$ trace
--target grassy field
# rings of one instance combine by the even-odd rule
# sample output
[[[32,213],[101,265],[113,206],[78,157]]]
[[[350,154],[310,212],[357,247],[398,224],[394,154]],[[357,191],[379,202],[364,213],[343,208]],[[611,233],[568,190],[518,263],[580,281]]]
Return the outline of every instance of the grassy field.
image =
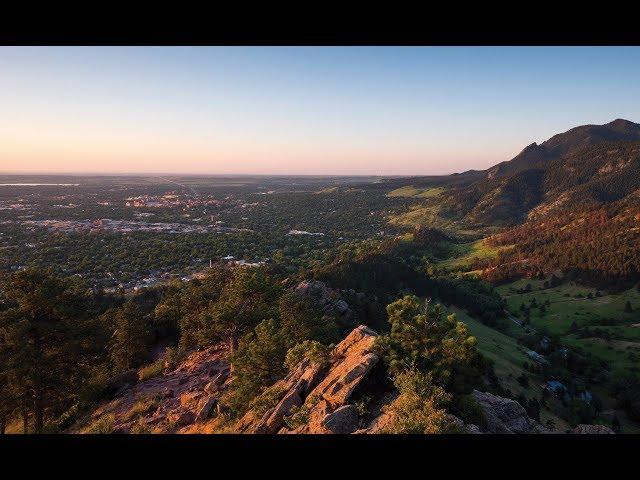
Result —
[[[635,288],[616,294],[607,293],[571,282],[554,288],[544,288],[543,280],[521,280],[497,288],[507,303],[507,307],[516,317],[523,318],[523,313],[520,309],[521,304],[530,305],[534,298],[538,305],[548,302],[545,313],[541,315],[539,308],[531,308],[530,321],[534,328],[550,334],[560,336],[567,345],[587,352],[607,362],[612,372],[618,374],[640,373],[640,293]],[[526,288],[527,284],[531,285],[531,292],[517,293],[517,290]],[[627,302],[631,303],[634,311],[626,313],[625,308]],[[578,331],[571,331],[574,323]]]
[[[436,205],[413,205],[406,211],[402,213],[388,216],[389,224],[399,227],[413,228],[417,225],[424,225],[441,230],[446,233],[460,237],[466,237],[470,239],[477,239],[485,236],[493,232],[495,228],[478,228],[468,225],[461,221],[444,217],[440,215],[440,208]]]
[[[458,244],[452,244],[452,257],[439,263],[439,265],[451,270],[459,270],[468,268],[475,259],[480,259],[495,258],[501,250],[512,248],[512,246],[500,247],[492,247],[483,239],[471,242]]]
[[[419,188],[412,186],[405,186],[394,190],[388,193],[387,196],[391,197],[432,198],[438,196],[446,190],[442,187],[437,187]]]
[[[516,395],[522,394],[528,399],[533,398],[540,399],[542,395],[542,379],[539,375],[533,374],[524,369],[524,362],[532,363],[531,359],[527,356],[525,348],[519,345],[514,338],[488,326],[471,317],[464,311],[456,307],[449,307],[448,312],[455,313],[458,320],[466,324],[471,334],[475,336],[478,341],[478,348],[483,355],[493,362],[495,372],[502,386],[508,389]],[[544,425],[550,418],[555,424],[555,428],[562,430],[569,427],[567,423],[547,409],[541,409],[541,421]],[[518,383],[517,378],[524,374],[529,378],[529,387],[523,387]],[[548,402],[552,404],[557,400],[550,398]]]
[[[615,331],[620,335],[633,340],[640,337],[639,327],[632,326],[640,321],[640,293],[635,288],[618,294],[609,294],[601,291],[599,297],[597,289],[576,284],[572,282],[553,288],[544,288],[543,280],[532,280],[526,279],[498,287],[499,292],[507,302],[507,308],[516,316],[522,317],[521,304],[530,305],[533,299],[540,305],[548,300],[549,304],[546,308],[546,312],[541,316],[538,308],[532,308],[531,313],[531,324],[537,328],[547,329],[551,334],[564,335],[569,333],[573,322],[579,327],[595,327],[610,328],[606,326],[612,319],[617,327]],[[625,312],[625,305],[628,300],[635,309],[630,313]],[[517,293],[517,290],[526,288],[527,284],[531,284],[531,292]]]

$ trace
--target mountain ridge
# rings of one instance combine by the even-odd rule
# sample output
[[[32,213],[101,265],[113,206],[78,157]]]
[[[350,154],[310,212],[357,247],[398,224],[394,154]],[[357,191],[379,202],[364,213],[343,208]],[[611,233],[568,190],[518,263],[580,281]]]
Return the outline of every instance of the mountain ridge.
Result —
[[[480,175],[468,178],[468,182],[452,181],[453,176],[443,180],[442,184],[448,186],[447,192],[430,203],[438,207],[441,214],[447,217],[459,218],[470,224],[508,226],[521,222],[533,215],[540,215],[559,208],[569,208],[577,205],[607,203],[619,200],[640,189],[640,124],[622,119],[617,119],[603,125],[582,125],[555,135],[540,144],[531,143],[512,159],[495,165],[483,171]]]

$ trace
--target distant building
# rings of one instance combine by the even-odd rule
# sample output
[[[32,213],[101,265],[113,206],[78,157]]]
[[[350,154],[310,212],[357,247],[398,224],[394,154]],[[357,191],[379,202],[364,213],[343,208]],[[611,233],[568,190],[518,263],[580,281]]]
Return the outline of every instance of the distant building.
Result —
[[[548,363],[548,360],[542,355],[534,351],[530,350],[528,352],[527,350],[527,355],[533,360],[539,363],[544,364]]]

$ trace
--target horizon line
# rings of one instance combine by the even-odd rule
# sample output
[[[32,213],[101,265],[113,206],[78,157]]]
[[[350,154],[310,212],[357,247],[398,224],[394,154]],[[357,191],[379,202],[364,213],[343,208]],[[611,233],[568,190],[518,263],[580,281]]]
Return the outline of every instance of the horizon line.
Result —
[[[425,177],[442,177],[470,172],[479,170],[472,169],[461,172],[456,172],[445,174],[368,174],[361,173],[353,174],[298,174],[276,173],[214,173],[173,173],[151,172],[119,172],[115,173],[93,172],[0,172],[0,176],[96,176],[123,176],[146,177],[172,176],[189,177],[323,177],[327,178],[338,177],[374,177],[378,178]]]

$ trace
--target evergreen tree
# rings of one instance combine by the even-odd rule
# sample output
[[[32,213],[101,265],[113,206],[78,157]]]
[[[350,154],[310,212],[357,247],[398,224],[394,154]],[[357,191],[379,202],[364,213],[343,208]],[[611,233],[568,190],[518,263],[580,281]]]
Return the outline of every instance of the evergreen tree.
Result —
[[[34,420],[33,428],[36,433],[43,432],[48,415],[53,415],[68,404],[76,397],[87,374],[86,356],[89,350],[84,333],[86,326],[83,315],[87,310],[85,291],[76,281],[60,278],[51,268],[42,270],[29,269],[12,274],[2,287],[8,308],[0,313],[0,342],[2,364],[1,371],[3,385],[2,412],[5,416],[19,409],[23,415],[24,430],[27,431],[31,412]]]
[[[230,358],[234,373],[228,393],[225,397],[225,401],[235,412],[243,413],[249,405],[250,401],[259,394],[267,387],[271,385],[286,373],[286,369],[284,365],[288,346],[290,341],[278,326],[275,320],[271,319],[263,321],[252,331],[243,336],[239,343],[238,349]]]
[[[297,343],[307,340],[313,340],[327,344],[335,342],[339,339],[339,329],[337,324],[332,317],[324,316],[319,308],[313,305],[310,300],[300,298],[293,292],[287,292],[282,295],[278,303],[280,322],[282,327],[293,340]]]
[[[123,304],[123,306],[109,313],[113,317],[114,332],[110,348],[111,359],[117,371],[124,371],[141,365],[147,354],[149,342],[149,332],[142,308],[134,300],[129,300]]]
[[[434,382],[450,393],[467,393],[481,382],[481,377],[485,370],[485,365],[477,349],[477,340],[469,334],[466,325],[458,321],[453,314],[443,318],[439,304],[432,308],[428,302],[422,305],[416,296],[406,296],[386,306],[391,329],[389,334],[380,336],[376,341],[376,348],[387,364],[392,375],[413,368],[430,373]]]
[[[262,268],[235,268],[232,273],[230,279],[224,286],[217,301],[209,303],[208,307],[202,312],[200,321],[203,326],[198,336],[198,343],[202,345],[221,339],[228,344],[229,352],[233,353],[237,350],[239,337],[265,319],[277,317],[276,300],[280,291],[279,287],[274,281]]]

